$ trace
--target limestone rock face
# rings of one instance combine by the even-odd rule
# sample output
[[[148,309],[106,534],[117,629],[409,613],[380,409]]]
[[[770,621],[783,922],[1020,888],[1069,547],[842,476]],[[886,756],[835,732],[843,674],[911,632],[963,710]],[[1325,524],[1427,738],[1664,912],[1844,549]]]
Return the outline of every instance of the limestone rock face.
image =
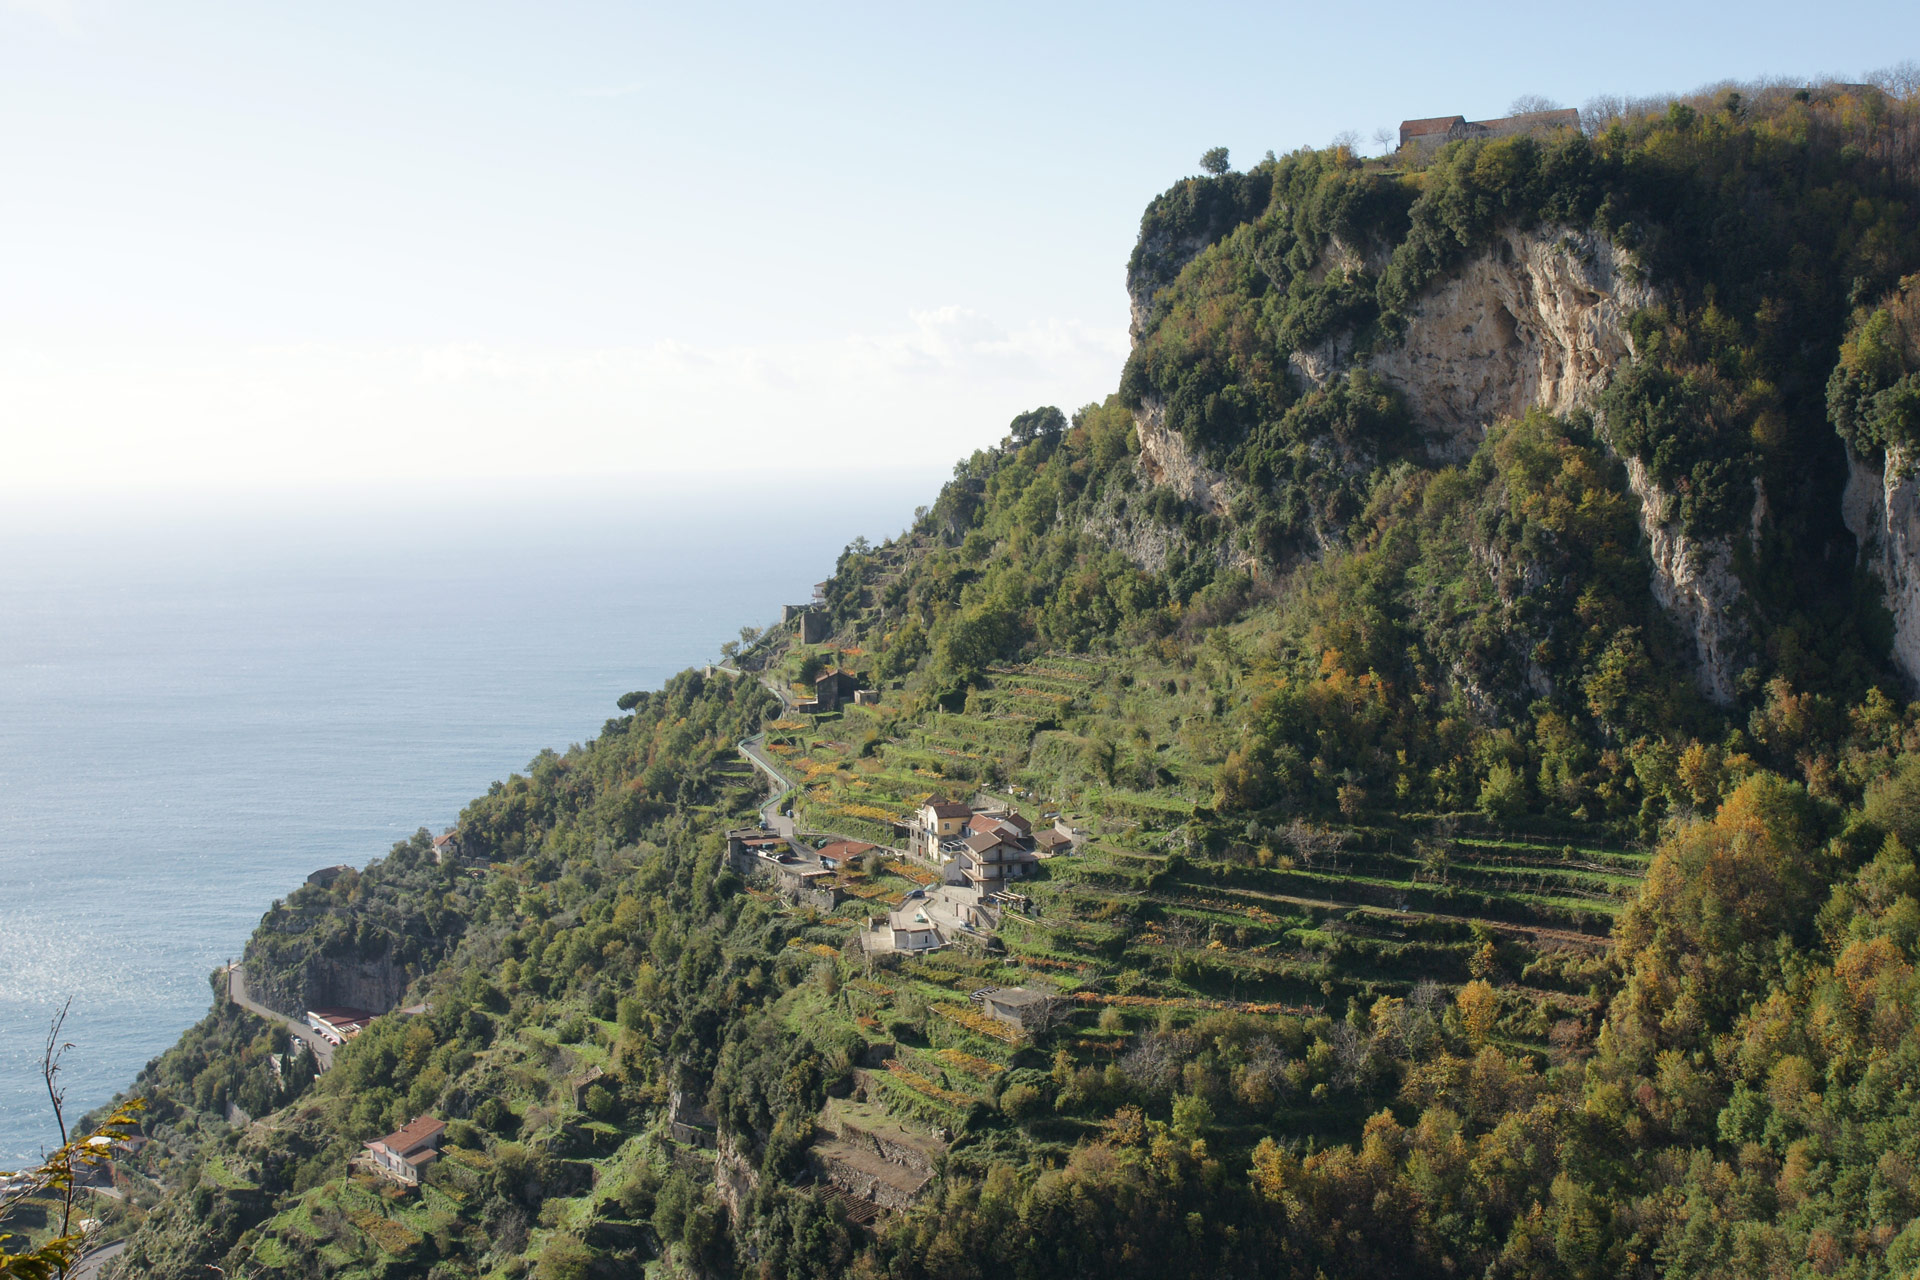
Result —
[[[1610,240],[1567,225],[1502,230],[1489,247],[1435,281],[1413,307],[1401,341],[1363,354],[1353,333],[1342,333],[1290,356],[1292,371],[1304,386],[1316,387],[1361,366],[1403,394],[1434,462],[1458,462],[1470,456],[1492,424],[1539,407],[1560,415],[1594,404],[1617,368],[1635,357],[1627,318],[1661,299]],[[1674,503],[1639,462],[1628,460],[1629,485],[1641,502],[1641,526],[1652,556],[1651,588],[1655,597],[1695,641],[1697,684],[1722,706],[1732,701],[1747,639],[1731,537],[1704,540],[1688,536],[1671,514]],[[1136,415],[1141,478],[1148,485],[1167,485],[1196,509],[1224,515],[1234,500],[1234,482],[1207,465],[1166,422],[1163,405],[1148,401]],[[1888,487],[1880,506],[1908,521],[1898,536],[1886,533],[1887,555],[1920,557],[1920,487],[1904,481],[1905,488]],[[1912,599],[1905,600],[1903,665],[1920,674],[1920,574],[1887,571],[1887,582],[1913,582]],[[1378,267],[1350,248],[1331,246],[1325,265],[1350,270]],[[1766,518],[1765,494],[1757,488],[1753,518],[1756,541]],[[1146,312],[1136,305],[1135,341]],[[1891,531],[1894,514],[1880,521]]]
[[[1187,504],[1204,512],[1225,517],[1234,499],[1234,483],[1218,471],[1207,466],[1179,433],[1166,426],[1164,407],[1158,400],[1150,400],[1134,415],[1139,452],[1135,465],[1144,489],[1167,485]],[[1179,528],[1127,512],[1112,503],[1104,503],[1083,522],[1083,531],[1101,543],[1121,551],[1129,560],[1150,572],[1164,572],[1175,550],[1190,554],[1196,548]],[[1217,561],[1230,569],[1252,569],[1255,560],[1246,543],[1236,537],[1214,551]]]
[[[1439,281],[1417,302],[1401,342],[1363,358],[1364,367],[1403,393],[1436,461],[1461,461],[1472,453],[1491,424],[1538,407],[1558,414],[1593,405],[1615,370],[1635,355],[1626,322],[1632,312],[1658,302],[1658,293],[1629,269],[1625,254],[1604,237],[1569,227],[1548,227],[1500,232],[1494,244]],[[1695,641],[1697,685],[1716,703],[1731,704],[1746,638],[1731,538],[1691,539],[1670,515],[1674,503],[1639,462],[1628,459],[1629,486],[1641,502],[1640,521],[1652,558],[1651,588],[1655,597]],[[1355,363],[1348,335],[1293,357],[1295,373],[1317,386]],[[1755,536],[1764,517],[1764,493],[1756,489]]]
[[[1617,365],[1633,356],[1626,317],[1657,300],[1656,292],[1624,270],[1626,256],[1603,237],[1564,226],[1502,231],[1493,245],[1435,284],[1416,304],[1402,342],[1368,356],[1364,366],[1404,394],[1436,457],[1456,461],[1470,454],[1492,422],[1520,415],[1537,405],[1559,414],[1592,402]],[[1292,366],[1304,380],[1316,386],[1351,365],[1351,336],[1340,335],[1312,351],[1296,353]]]
[[[1641,526],[1647,538],[1653,566],[1652,589],[1656,600],[1694,640],[1696,682],[1703,694],[1722,707],[1735,700],[1735,681],[1741,662],[1747,627],[1737,611],[1743,591],[1732,566],[1732,540],[1726,536],[1710,539],[1690,538],[1670,516],[1674,497],[1657,484],[1640,461],[1631,457],[1626,462],[1630,490],[1641,500]]]
[[[1881,578],[1884,602],[1894,620],[1893,659],[1911,684],[1920,685],[1920,479],[1913,474],[1916,461],[1900,449],[1889,450],[1883,465],[1878,466],[1848,450],[1849,474],[1842,501],[1843,520],[1857,540],[1861,562]]]
[[[1212,514],[1225,514],[1231,500],[1229,484],[1223,474],[1205,465],[1178,432],[1166,426],[1164,404],[1151,398],[1134,417],[1140,448],[1137,468],[1148,487],[1164,485],[1172,488],[1185,503]]]
[[[381,1014],[397,1005],[416,973],[388,951],[372,958],[311,954],[298,969],[277,976],[269,965],[255,964],[249,970],[250,988],[258,1001],[295,1019],[303,1018],[306,1010],[332,1006],[358,1008]]]

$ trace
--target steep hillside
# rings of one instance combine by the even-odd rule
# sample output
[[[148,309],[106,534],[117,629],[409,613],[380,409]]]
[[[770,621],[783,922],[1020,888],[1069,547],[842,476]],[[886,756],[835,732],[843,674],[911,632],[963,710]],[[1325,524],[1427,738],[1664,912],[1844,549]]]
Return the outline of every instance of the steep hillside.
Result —
[[[1364,160],[1334,148],[1180,183],[1148,207],[1128,274],[1135,346],[1118,392],[1073,414],[1036,408],[967,460],[910,531],[844,552],[812,613],[729,647],[733,663],[625,697],[597,739],[496,786],[463,813],[453,861],[412,840],[361,874],[295,893],[266,916],[245,961],[274,1008],[351,995],[386,1010],[315,1075],[281,1029],[225,1001],[135,1084],[153,1100],[123,1275],[383,1276],[1291,1276],[1908,1275],[1920,1262],[1920,940],[1917,512],[1920,99],[1831,87],[1713,95],[1592,127]],[[969,897],[940,890],[971,857],[902,825],[944,797],[985,849],[1020,847],[1021,879]],[[363,1146],[422,1114],[448,1122],[416,1185],[380,1172]]]

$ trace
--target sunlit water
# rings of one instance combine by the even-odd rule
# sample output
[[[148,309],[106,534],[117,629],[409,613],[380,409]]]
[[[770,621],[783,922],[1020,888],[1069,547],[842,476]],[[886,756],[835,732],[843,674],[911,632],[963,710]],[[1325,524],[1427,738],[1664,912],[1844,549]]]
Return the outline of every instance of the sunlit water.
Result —
[[[396,495],[283,509],[268,501],[148,511],[44,505],[0,511],[0,1169],[28,1162],[53,1134],[36,1067],[51,1010],[72,996],[66,1080],[74,1112],[104,1101],[207,1010],[209,971],[236,953],[266,907],[320,865],[367,862],[422,825],[442,830],[467,800],[547,747],[562,748],[595,735],[624,690],[655,687],[680,668],[711,659],[742,624],[773,621],[782,602],[802,600],[851,538],[895,534],[938,482],[932,477],[881,477],[844,488],[830,501],[795,496],[776,481],[683,484],[674,494],[577,494],[507,501],[496,495]]]

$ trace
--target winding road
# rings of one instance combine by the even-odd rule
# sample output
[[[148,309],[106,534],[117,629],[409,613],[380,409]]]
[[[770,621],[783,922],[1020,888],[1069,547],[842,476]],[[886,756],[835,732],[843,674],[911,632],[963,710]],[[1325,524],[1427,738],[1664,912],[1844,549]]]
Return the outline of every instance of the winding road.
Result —
[[[85,1256],[67,1274],[67,1280],[95,1280],[105,1266],[127,1248],[125,1241],[105,1246]]]
[[[229,967],[230,993],[235,1003],[264,1019],[284,1025],[294,1035],[308,1044],[321,1071],[331,1069],[334,1046],[305,1024],[267,1007],[252,999],[247,987],[243,968],[236,962]]]
[[[737,744],[742,756],[770,779],[773,785],[772,796],[759,808],[762,825],[774,830],[785,838],[792,839],[795,834],[795,821],[779,812],[780,805],[795,785],[782,774],[769,754],[764,751],[766,734],[762,733]]]

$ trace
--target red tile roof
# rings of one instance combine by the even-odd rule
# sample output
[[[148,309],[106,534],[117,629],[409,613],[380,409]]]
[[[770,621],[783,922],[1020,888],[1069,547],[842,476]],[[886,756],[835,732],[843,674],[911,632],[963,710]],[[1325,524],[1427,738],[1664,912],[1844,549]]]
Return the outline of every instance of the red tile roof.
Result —
[[[1403,121],[1400,126],[1400,134],[1402,141],[1412,137],[1447,133],[1454,125],[1465,123],[1463,116],[1454,115],[1446,117],[1427,118]]]
[[[407,1125],[369,1145],[381,1145],[402,1158],[438,1137],[446,1128],[445,1123],[428,1115],[424,1115],[416,1118]]]

